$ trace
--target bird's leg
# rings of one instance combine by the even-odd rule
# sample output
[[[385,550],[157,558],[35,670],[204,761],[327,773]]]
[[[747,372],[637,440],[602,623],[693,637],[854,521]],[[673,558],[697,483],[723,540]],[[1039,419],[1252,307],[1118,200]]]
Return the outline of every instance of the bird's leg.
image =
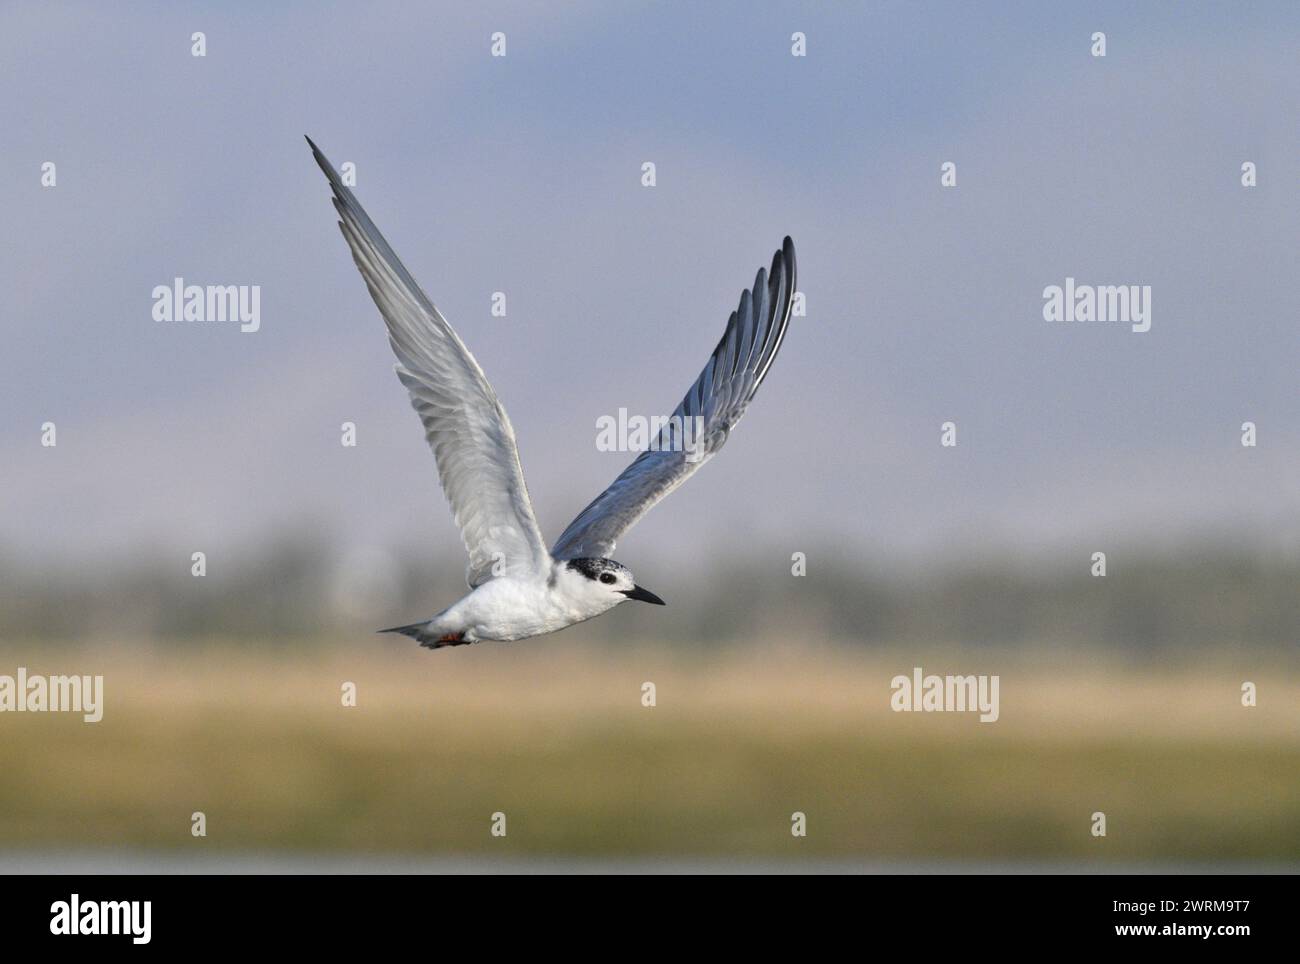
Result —
[[[426,637],[421,641],[421,645],[427,648],[442,648],[448,646],[466,645],[473,641],[465,639],[463,631],[459,633],[451,633],[445,634],[435,639],[434,638]]]

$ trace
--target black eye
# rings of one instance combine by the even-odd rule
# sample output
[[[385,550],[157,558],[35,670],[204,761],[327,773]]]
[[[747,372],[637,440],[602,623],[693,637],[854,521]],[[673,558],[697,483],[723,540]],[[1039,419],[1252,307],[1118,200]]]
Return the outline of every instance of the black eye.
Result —
[[[600,582],[607,584],[613,584],[616,580],[615,575],[605,571],[599,578]]]

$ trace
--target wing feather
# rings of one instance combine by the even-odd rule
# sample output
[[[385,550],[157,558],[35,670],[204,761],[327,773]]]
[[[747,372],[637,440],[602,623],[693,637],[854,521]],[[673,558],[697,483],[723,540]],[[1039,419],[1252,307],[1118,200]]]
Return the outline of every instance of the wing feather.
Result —
[[[652,449],[640,454],[617,479],[573,520],[550,551],[556,559],[611,556],[618,538],[666,495],[680,485],[721,449],[768,373],[788,329],[796,284],[795,245],[788,236],[773,258],[770,271],[758,270],[753,289],[744,291],[715,350],[677,408]],[[693,439],[682,431],[698,416],[704,422],[693,452],[684,445]]]
[[[370,293],[386,323],[390,344],[398,362],[394,369],[424,427],[426,438],[437,463],[440,480],[469,555],[467,581],[472,589],[498,575],[541,572],[550,562],[526,487],[513,429],[505,410],[474,357],[436,307],[432,304],[323,154],[308,137],[315,158],[329,180],[341,230]]]

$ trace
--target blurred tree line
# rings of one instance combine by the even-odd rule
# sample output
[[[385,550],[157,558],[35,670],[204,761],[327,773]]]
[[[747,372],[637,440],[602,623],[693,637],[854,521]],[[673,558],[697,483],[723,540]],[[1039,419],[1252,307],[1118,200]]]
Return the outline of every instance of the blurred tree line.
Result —
[[[776,548],[692,562],[691,569],[645,571],[643,581],[670,601],[667,608],[630,605],[572,631],[599,642],[645,637],[685,645],[760,639],[820,640],[871,645],[930,644],[1018,646],[1097,646],[1150,654],[1205,647],[1294,648],[1300,639],[1300,561],[1212,541],[1154,553],[1112,553],[1106,577],[1092,576],[1086,553],[1068,566],[995,555],[897,567],[827,547],[808,551],[807,575],[794,576],[790,553]],[[455,601],[465,590],[462,564],[436,566],[427,550],[345,552],[321,536],[299,533],[279,536],[258,550],[209,562],[209,574],[195,578],[185,557],[167,570],[154,554],[109,565],[68,562],[38,565],[0,553],[0,638],[10,641],[158,638],[201,640],[215,637],[261,645],[364,634],[428,616]]]

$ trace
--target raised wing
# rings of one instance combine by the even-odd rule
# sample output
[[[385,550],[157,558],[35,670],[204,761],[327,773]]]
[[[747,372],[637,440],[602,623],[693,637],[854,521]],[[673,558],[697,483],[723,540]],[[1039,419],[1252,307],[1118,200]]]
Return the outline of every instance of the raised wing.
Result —
[[[527,493],[512,426],[504,409],[473,356],[406,269],[351,192],[309,137],[314,157],[331,184],[340,227],[372,297],[386,322],[390,344],[399,362],[394,368],[425,428],[426,439],[436,459],[440,480],[469,554],[467,581],[472,589],[496,576],[540,572],[551,563]]]
[[[554,558],[610,557],[620,535],[720,450],[767,374],[786,334],[796,285],[795,245],[788,236],[773,258],[770,271],[759,270],[752,290],[744,291],[712,356],[649,450],[643,453],[599,496],[576,517],[552,548]]]

